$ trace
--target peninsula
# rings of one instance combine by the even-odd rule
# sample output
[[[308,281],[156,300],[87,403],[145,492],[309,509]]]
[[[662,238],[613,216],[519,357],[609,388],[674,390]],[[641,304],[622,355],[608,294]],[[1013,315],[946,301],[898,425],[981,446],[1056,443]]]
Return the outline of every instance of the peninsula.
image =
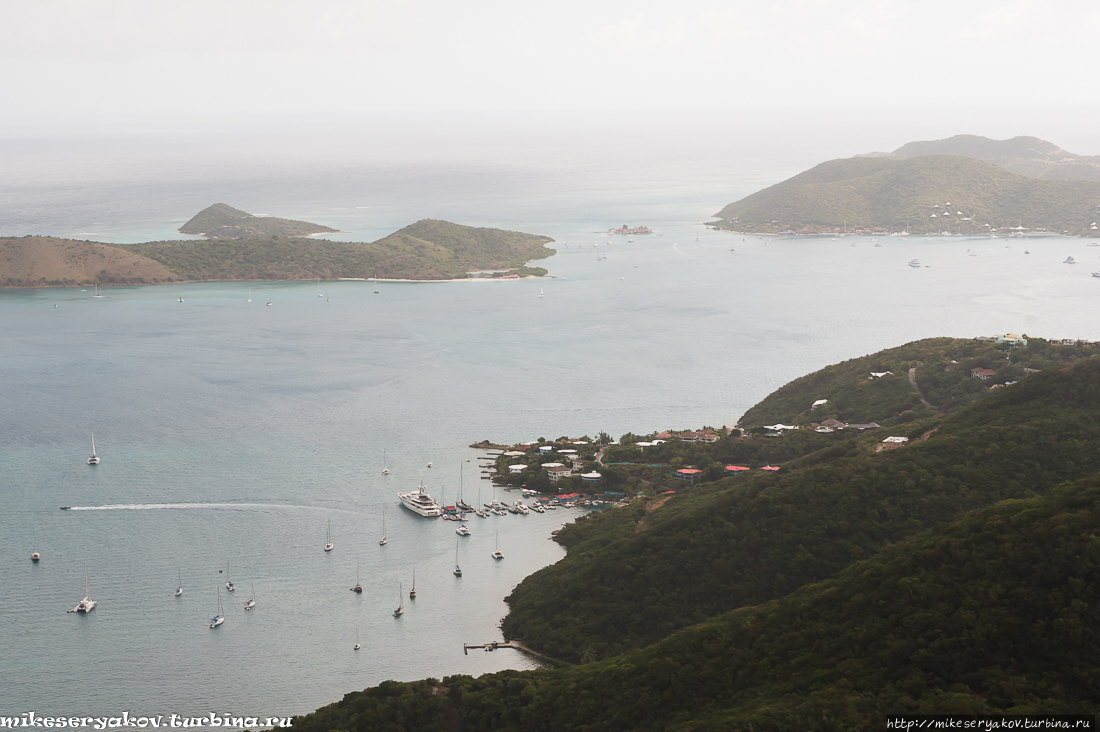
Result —
[[[372,243],[340,242],[279,234],[253,234],[204,240],[174,240],[129,244],[105,244],[37,236],[0,238],[0,286],[11,288],[81,286],[96,283],[134,285],[194,281],[348,279],[450,280],[467,278],[489,270],[499,277],[546,275],[546,269],[527,266],[529,262],[554,255],[549,237],[491,228],[472,227],[426,218]],[[271,221],[259,216],[256,221]]]
[[[1076,179],[1062,174],[1075,171],[1091,175],[1092,163],[1079,161],[1045,162],[1022,156],[1017,147],[999,147],[994,140],[951,139],[934,143],[913,143],[891,153],[829,161],[722,208],[711,225],[717,229],[758,233],[814,234],[863,233],[883,235],[906,232],[917,234],[986,234],[1010,230],[1078,235],[1097,234],[1095,224],[1100,215],[1100,178]],[[980,153],[1005,165],[959,154],[958,152]],[[1045,174],[1042,178],[1014,170]]]
[[[527,577],[512,592],[502,631],[547,658],[550,668],[398,683],[387,681],[292,721],[297,732],[395,728],[489,730],[885,729],[887,717],[910,714],[1095,714],[1097,699],[1097,632],[1100,616],[1100,348],[1094,343],[1004,335],[971,339],[931,338],[827,367],[784,386],[744,416],[737,427],[627,435],[515,445],[509,451],[524,468],[528,488],[553,494],[579,477],[544,478],[567,462],[598,468],[597,483],[579,482],[595,503],[614,495],[614,505],[567,526],[554,537],[568,549],[566,558]]]

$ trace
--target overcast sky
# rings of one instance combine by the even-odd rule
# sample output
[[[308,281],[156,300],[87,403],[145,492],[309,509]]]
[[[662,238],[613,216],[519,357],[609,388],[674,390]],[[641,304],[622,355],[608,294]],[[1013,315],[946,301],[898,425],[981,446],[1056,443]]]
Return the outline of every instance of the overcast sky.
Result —
[[[318,129],[362,123],[403,125],[410,120],[496,120],[501,129],[569,120],[569,125],[611,128],[625,116],[674,120],[678,114],[751,115],[766,128],[775,119],[798,121],[785,132],[822,125],[857,130],[854,152],[965,132],[1000,137],[1033,133],[1079,153],[1100,154],[1094,135],[1100,104],[1095,83],[1100,3],[1089,1],[990,0],[829,2],[806,0],[723,2],[710,0],[644,1],[335,1],[220,0],[32,2],[0,0],[0,112],[0,139],[214,133],[230,137],[254,129]]]

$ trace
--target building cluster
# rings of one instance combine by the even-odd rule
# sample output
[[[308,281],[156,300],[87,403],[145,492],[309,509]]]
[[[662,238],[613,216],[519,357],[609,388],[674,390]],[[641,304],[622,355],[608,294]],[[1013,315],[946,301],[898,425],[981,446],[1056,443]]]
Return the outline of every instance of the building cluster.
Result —
[[[621,227],[616,229],[610,229],[607,233],[621,235],[630,235],[649,234],[653,232],[648,226],[641,226],[632,228],[625,224]]]

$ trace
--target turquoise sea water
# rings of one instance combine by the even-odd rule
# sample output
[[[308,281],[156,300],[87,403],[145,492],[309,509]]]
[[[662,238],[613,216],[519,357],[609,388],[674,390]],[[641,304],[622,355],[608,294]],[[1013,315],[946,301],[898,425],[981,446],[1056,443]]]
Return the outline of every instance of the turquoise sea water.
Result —
[[[654,190],[615,197],[513,199],[478,203],[479,221],[553,235],[559,254],[544,263],[555,279],[419,284],[353,282],[253,283],[251,304],[244,282],[105,289],[103,299],[78,289],[0,291],[0,651],[3,655],[0,714],[224,713],[261,716],[300,714],[381,680],[482,672],[530,665],[513,651],[462,655],[462,644],[497,639],[507,593],[526,575],[563,556],[549,534],[575,512],[471,519],[473,536],[459,541],[450,522],[423,520],[400,508],[395,493],[425,481],[433,495],[453,501],[462,469],[467,499],[490,500],[470,442],[734,424],[743,411],[782,383],[823,365],[927,336],[1019,332],[1050,337],[1100,338],[1093,312],[1100,293],[1100,250],[1081,239],[879,238],[774,239],[713,232],[699,225],[707,211],[683,193]],[[388,228],[376,215],[348,210],[341,226],[349,235]],[[593,232],[626,223],[649,223],[663,235],[611,238]],[[82,597],[85,558],[97,609],[87,618],[65,613]],[[238,590],[221,596],[228,620],[210,631],[227,560]],[[419,596],[394,620],[399,581],[408,592],[414,566]],[[171,221],[126,223],[142,234],[171,231]],[[86,466],[93,429],[102,465]],[[299,211],[278,211],[330,224],[304,204]],[[357,558],[365,594],[351,594]],[[498,531],[505,562],[489,558]],[[457,543],[465,575],[451,576]],[[242,610],[254,581],[258,608]],[[322,552],[330,520],[336,549]],[[384,508],[389,544],[378,546]],[[34,545],[44,558],[35,566],[28,559]],[[174,598],[179,570],[186,594]],[[363,650],[352,652],[357,628]],[[391,475],[382,477],[383,450]]]

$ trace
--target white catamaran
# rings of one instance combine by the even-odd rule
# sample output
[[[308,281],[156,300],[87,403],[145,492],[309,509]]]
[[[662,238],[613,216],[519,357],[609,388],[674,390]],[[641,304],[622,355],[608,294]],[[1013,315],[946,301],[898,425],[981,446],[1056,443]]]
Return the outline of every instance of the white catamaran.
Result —
[[[91,599],[88,582],[87,563],[85,559],[85,596],[78,604],[78,605],[67,612],[87,613],[91,612],[96,606],[97,602]]]
[[[92,465],[97,465],[100,463],[100,459],[96,453],[94,438],[94,431],[91,436],[92,444],[92,455],[87,459],[87,464]]]

